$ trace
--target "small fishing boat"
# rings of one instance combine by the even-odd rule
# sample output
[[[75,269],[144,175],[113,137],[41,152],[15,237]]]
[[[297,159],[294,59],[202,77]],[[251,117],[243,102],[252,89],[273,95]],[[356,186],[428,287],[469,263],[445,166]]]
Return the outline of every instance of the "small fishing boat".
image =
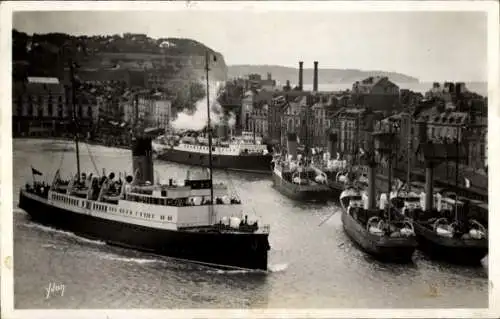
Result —
[[[311,164],[311,169],[315,171],[317,175],[325,177],[321,179],[324,180],[326,185],[331,189],[334,197],[338,198],[340,194],[345,188],[347,184],[356,179],[356,174],[351,170],[353,169],[348,168],[347,161],[339,159],[340,155],[338,153],[336,159],[330,159],[330,155],[327,151],[321,161],[315,162]]]
[[[277,156],[273,159],[273,187],[286,196],[294,200],[309,201],[326,201],[332,198],[333,194],[331,189],[327,185],[327,175],[311,166],[311,160],[305,156],[297,153],[297,135],[294,133],[288,133],[287,155]]]
[[[340,202],[342,209],[342,221],[344,230],[348,236],[366,252],[379,259],[387,261],[407,262],[411,261],[414,252],[417,246],[413,225],[410,219],[406,218],[392,210],[390,215],[383,209],[368,209],[368,198],[365,193],[356,188],[349,186],[344,190],[340,196]]]
[[[273,185],[279,192],[288,197],[295,200],[310,201],[326,201],[332,198],[333,192],[326,184],[326,177],[322,172],[318,172],[308,165],[303,162],[301,157],[299,154],[297,162],[291,158],[279,159],[274,161],[273,176]]]
[[[422,210],[422,199],[420,195],[416,192],[409,190],[401,190],[397,191],[392,191],[390,197],[392,208],[402,215],[408,217],[412,217],[414,211],[418,210]]]
[[[469,216],[469,206],[466,201],[461,201],[450,196],[434,196],[436,203],[437,201],[436,209],[426,209],[425,205],[422,210],[415,210],[413,216],[415,230],[420,249],[431,257],[434,258],[462,264],[478,264],[488,254],[488,231],[486,227],[476,219]]]

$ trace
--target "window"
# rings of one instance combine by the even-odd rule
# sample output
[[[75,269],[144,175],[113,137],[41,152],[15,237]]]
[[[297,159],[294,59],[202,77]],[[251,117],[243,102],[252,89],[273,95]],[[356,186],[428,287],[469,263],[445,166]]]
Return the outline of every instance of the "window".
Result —
[[[53,113],[53,99],[51,95],[49,95],[48,100],[48,116],[51,117],[52,117]]]

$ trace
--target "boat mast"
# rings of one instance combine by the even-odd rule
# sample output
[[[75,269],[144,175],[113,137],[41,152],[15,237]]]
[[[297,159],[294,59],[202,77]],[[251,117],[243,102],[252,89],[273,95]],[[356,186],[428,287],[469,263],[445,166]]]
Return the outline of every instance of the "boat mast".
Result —
[[[256,117],[254,112],[253,121],[253,142],[255,146],[256,143]],[[255,110],[254,111],[255,113]]]
[[[455,221],[459,220],[458,219],[458,195],[459,171],[458,173],[459,165],[459,138],[460,136],[459,131],[461,127],[458,125],[455,127],[457,128],[456,147],[455,169]]]
[[[209,153],[209,168],[210,190],[210,204],[211,202],[210,209],[211,209],[210,214],[210,223],[213,223],[213,186],[212,163],[212,141],[210,111],[209,87],[209,53],[207,50],[205,53],[205,61],[206,83],[207,105],[207,121],[208,129],[209,137],[208,135]]]
[[[76,81],[74,71],[74,67],[75,67],[74,63],[71,58],[69,61],[70,78],[71,84],[72,106],[72,118],[74,130],[74,135],[76,152],[77,168],[77,181],[80,181],[80,165],[79,152],[78,127],[76,117],[77,119],[76,104]]]

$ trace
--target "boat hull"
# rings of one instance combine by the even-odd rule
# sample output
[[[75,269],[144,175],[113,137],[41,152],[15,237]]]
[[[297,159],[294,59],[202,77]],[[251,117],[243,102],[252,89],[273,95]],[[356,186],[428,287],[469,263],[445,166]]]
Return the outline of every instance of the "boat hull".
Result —
[[[345,184],[340,182],[332,181],[329,180],[327,184],[330,189],[334,197],[335,198],[339,198],[340,195],[345,188]]]
[[[249,154],[236,156],[230,155],[212,155],[212,167],[216,169],[223,169],[256,173],[267,174],[271,174],[271,167],[272,155]],[[209,158],[208,154],[184,151],[170,148],[162,150],[157,156],[157,159],[167,161],[190,165],[205,167],[209,167]]]
[[[240,268],[267,271],[267,266],[269,245],[268,240],[268,234],[264,233],[208,232],[185,230],[170,230],[158,229],[104,219],[88,215],[81,214],[55,207],[51,205],[41,198],[37,198],[32,195],[26,195],[24,190],[21,190],[19,203],[19,207],[27,212],[35,222],[72,232],[83,237],[101,240],[109,244],[144,251],[175,258],[183,259],[193,262],[212,265],[224,268]]]
[[[325,185],[320,184],[306,187],[289,182],[288,181],[273,173],[273,187],[279,191],[282,194],[294,200],[301,201],[327,201],[333,199],[334,193],[330,188]]]
[[[392,238],[384,236],[382,237],[371,234],[359,223],[343,209],[341,218],[344,230],[348,237],[364,251],[377,259],[383,261],[400,262],[404,263],[412,261],[412,257],[417,246],[417,241],[413,238]]]
[[[439,236],[426,226],[414,221],[414,226],[419,246],[418,247],[419,249],[433,259],[446,261],[459,264],[479,265],[481,261],[488,253],[488,243],[487,239],[480,240],[452,238],[447,238]]]

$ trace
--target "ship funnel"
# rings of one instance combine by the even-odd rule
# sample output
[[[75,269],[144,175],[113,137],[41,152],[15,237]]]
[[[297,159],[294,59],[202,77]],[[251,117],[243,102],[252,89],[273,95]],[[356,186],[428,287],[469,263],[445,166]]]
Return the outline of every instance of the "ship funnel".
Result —
[[[331,158],[336,158],[337,154],[337,133],[330,133],[328,137],[328,141],[327,148]]]
[[[297,159],[297,137],[296,133],[288,133],[287,138],[287,146],[288,154],[292,156],[292,159]]]
[[[228,139],[229,133],[229,129],[228,124],[225,120],[224,122],[220,123],[217,128],[217,134],[219,138],[219,139],[226,140]]]
[[[149,137],[134,137],[132,141],[132,153],[133,169],[134,175],[137,171],[136,178],[134,183],[143,184],[147,181],[154,184],[154,172],[152,152],[152,139]]]

